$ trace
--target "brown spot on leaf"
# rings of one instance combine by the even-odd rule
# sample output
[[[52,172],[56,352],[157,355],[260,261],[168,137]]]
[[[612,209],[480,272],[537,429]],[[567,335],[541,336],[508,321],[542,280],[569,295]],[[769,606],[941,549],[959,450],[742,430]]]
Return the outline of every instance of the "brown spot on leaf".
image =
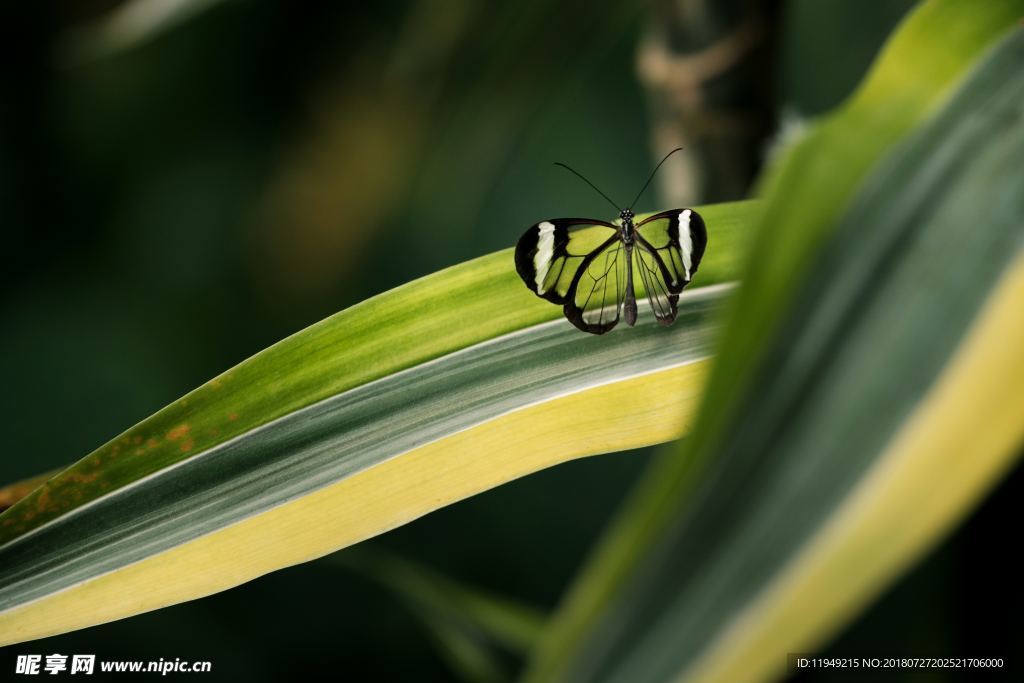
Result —
[[[228,416],[229,421],[236,421],[238,418],[238,414],[235,412],[231,412]]]
[[[137,444],[135,445],[141,444],[143,440],[142,437],[137,435],[132,439],[132,443]]]
[[[190,451],[194,447],[194,443],[193,439],[189,438],[182,443],[180,449],[182,452],[186,452]]]
[[[190,430],[190,426],[187,424],[182,424],[169,430],[167,434],[167,439],[173,441],[181,439],[187,436]]]
[[[154,448],[158,445],[158,441],[154,438],[150,438],[147,442],[147,447],[150,448]]]

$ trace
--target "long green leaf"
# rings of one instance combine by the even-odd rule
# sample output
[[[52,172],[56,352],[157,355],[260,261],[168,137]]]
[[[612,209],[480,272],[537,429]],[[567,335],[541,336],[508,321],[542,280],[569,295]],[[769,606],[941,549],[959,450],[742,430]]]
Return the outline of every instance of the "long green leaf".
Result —
[[[363,302],[291,336],[229,370],[97,449],[0,518],[0,545],[119,488],[198,455],[268,423],[329,398],[468,347],[559,318],[559,309],[529,294],[515,274],[510,249],[441,271]],[[751,220],[757,210],[755,201],[702,208],[711,227],[712,243],[700,273],[700,287],[734,280],[741,226]]]
[[[938,117],[894,150],[862,189],[846,163],[830,174],[804,175],[800,191],[792,191],[796,170],[845,161],[836,122],[846,121],[845,135],[859,143],[892,136],[892,118],[851,116],[848,108],[809,140],[770,186],[769,207],[789,197],[818,195],[827,204],[799,205],[779,229],[762,229],[754,243],[782,242],[782,263],[751,269],[737,298],[697,428],[683,450],[662,462],[637,494],[561,616],[532,670],[534,680],[662,681],[679,677],[703,681],[765,680],[781,673],[788,653],[820,643],[966,511],[1011,462],[1024,431],[1024,362],[1017,350],[1024,342],[1024,249],[1020,225],[1024,198],[1024,38],[1018,30],[983,65]],[[943,64],[958,50],[965,65],[984,43],[1023,10],[1019,3],[972,5],[936,2],[922,8],[902,29],[859,97],[867,99],[905,43],[943,25],[956,25],[960,45],[943,36]],[[752,341],[750,324],[765,325],[770,333]],[[918,51],[914,66],[934,62]],[[938,96],[919,102],[923,114]]]
[[[692,404],[701,386],[703,360],[709,355],[714,310],[728,288],[706,286],[683,297],[679,322],[667,332],[650,321],[600,337],[584,336],[559,317],[559,309],[533,297],[516,276],[508,250],[433,275],[353,307],[262,352],[146,420],[55,477],[0,516],[0,643],[21,640],[113,619],[220,590],[272,570],[322,555],[479,491],[565,459],[668,440],[681,434],[686,421],[670,415]],[[701,209],[712,227],[712,248],[700,274],[702,286],[732,280],[739,229],[758,208],[749,202]],[[569,420],[584,405],[589,419]],[[497,447],[503,441],[516,446],[515,452]]]

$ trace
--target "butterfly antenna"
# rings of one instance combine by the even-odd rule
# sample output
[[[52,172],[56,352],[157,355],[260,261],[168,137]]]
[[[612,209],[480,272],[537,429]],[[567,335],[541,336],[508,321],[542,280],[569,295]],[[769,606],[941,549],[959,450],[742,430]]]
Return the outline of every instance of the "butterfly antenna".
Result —
[[[589,185],[616,208],[616,211],[621,211],[618,205],[586,178],[581,174],[562,162],[554,162],[554,165],[563,167],[577,176]]]
[[[680,147],[672,150],[662,159],[652,172],[650,176],[634,200],[628,208],[632,209],[655,176],[657,172],[667,159],[673,154],[684,149]]]

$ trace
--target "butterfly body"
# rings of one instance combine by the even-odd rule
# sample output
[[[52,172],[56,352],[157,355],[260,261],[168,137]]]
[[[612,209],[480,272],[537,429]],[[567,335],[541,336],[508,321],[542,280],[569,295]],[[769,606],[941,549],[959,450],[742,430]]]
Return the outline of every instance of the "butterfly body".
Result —
[[[624,249],[626,284],[624,296],[624,316],[627,323],[630,327],[634,326],[638,315],[633,279],[632,257],[635,240],[635,228],[633,224],[633,213],[630,209],[620,210],[620,231]]]
[[[568,320],[583,331],[600,335],[614,328],[622,315],[629,326],[634,325],[638,316],[635,283],[639,281],[659,323],[668,326],[675,320],[677,298],[696,272],[708,241],[702,217],[693,209],[676,209],[655,214],[635,222],[632,210],[620,210],[618,223],[576,218],[546,220],[533,225],[519,240],[515,256],[517,271],[527,286],[539,296],[562,306]]]

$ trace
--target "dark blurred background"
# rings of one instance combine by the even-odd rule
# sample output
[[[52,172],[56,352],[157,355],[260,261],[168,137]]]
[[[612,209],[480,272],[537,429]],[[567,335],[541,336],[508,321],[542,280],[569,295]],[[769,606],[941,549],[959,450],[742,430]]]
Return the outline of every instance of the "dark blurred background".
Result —
[[[3,425],[0,483],[18,480],[71,462],[207,379],[294,331],[374,294],[450,265],[511,246],[525,228],[542,217],[609,214],[603,199],[551,163],[569,162],[620,202],[635,192],[659,155],[686,144],[639,209],[743,198],[772,147],[847,96],[911,2],[688,0],[653,2],[397,0],[357,3],[220,0],[85,0],[6,7],[0,114],[0,216],[4,255],[0,347]],[[361,573],[324,561],[287,569],[213,597],[87,630],[2,650],[0,678],[12,672],[14,653],[96,653],[104,659],[209,659],[219,677],[271,682],[317,671],[364,680],[454,680],[456,675],[402,599]],[[445,509],[365,544],[480,589],[551,610],[649,455],[641,451],[598,457],[554,468]],[[1003,547],[1005,518],[1018,517],[1022,475],[1018,470],[967,524],[860,619],[827,652],[861,655],[1003,656],[1022,641],[1020,592],[1012,589],[1024,566]]]

